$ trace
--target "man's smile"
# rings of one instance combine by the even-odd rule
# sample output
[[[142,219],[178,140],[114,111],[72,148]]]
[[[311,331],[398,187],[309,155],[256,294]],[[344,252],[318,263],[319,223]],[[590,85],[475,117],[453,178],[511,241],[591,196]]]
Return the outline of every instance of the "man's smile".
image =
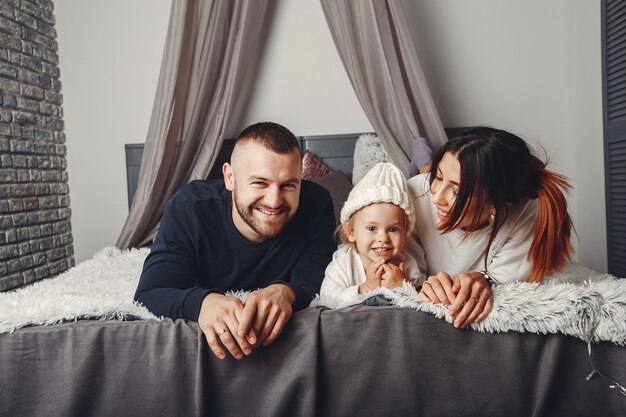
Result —
[[[267,216],[272,216],[270,217],[277,216],[283,214],[289,210],[284,209],[286,208],[271,209],[263,207],[255,207],[256,210],[263,214]]]

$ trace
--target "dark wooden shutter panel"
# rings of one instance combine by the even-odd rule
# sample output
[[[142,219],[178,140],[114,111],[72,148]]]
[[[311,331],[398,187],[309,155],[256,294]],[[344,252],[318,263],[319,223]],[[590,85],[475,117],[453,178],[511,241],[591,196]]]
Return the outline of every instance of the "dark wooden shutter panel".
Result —
[[[608,266],[609,272],[617,276],[626,277],[626,0],[604,0],[602,4],[603,62],[604,107],[605,163],[607,218],[608,258]]]

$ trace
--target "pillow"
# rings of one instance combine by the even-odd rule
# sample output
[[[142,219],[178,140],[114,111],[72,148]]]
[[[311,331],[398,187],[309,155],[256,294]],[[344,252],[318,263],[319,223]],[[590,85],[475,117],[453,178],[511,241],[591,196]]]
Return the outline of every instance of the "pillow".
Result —
[[[352,188],[352,185],[344,173],[340,170],[337,170],[326,176],[314,180],[313,181],[327,189],[330,193],[334,208],[336,224],[340,224],[340,213],[344,203],[347,199]]]
[[[302,179],[309,180],[313,180],[327,175],[331,173],[332,171],[310,151],[306,150],[303,156],[302,165]]]
[[[409,170],[409,178],[419,174],[421,168],[427,165],[432,163],[432,150],[424,137],[420,137],[412,139],[411,152],[411,160]]]
[[[352,178],[352,184],[355,184],[362,179],[369,170],[375,165],[380,162],[391,162],[391,158],[377,135],[373,134],[362,134],[357,140],[355,144]]]

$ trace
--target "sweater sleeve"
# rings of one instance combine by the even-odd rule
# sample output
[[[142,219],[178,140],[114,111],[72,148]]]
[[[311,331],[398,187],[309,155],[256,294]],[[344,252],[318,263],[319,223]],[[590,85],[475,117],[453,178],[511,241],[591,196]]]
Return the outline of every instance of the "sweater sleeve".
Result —
[[[530,201],[527,205],[522,208],[518,215],[507,224],[499,231],[496,244],[492,251],[488,264],[488,273],[500,284],[517,282],[526,280],[529,274],[530,268],[530,263],[528,256],[533,237],[534,228],[537,212],[537,206],[535,201]]]
[[[405,249],[414,259],[420,272],[420,281],[426,280],[428,268],[425,251],[420,238],[420,224],[431,222],[430,216],[431,212],[429,199],[424,198],[429,192],[429,174],[420,174],[409,179],[407,183],[415,209],[416,217],[416,222],[414,228],[408,237]]]
[[[197,321],[202,300],[206,294],[217,290],[196,287],[197,278],[200,274],[193,256],[193,245],[189,237],[194,235],[189,230],[194,227],[189,205],[184,199],[173,197],[166,207],[160,224],[160,228],[149,255],[146,259],[135,296],[135,300],[141,303],[155,315],[169,317],[173,319],[183,318]]]
[[[331,260],[333,252],[336,248],[333,237],[335,226],[335,220],[332,202],[328,193],[324,192],[324,198],[323,202],[320,206],[320,212],[317,221],[310,237],[300,236],[299,239],[308,239],[309,243],[293,268],[290,281],[285,283],[294,291],[296,297],[293,307],[295,311],[305,308],[309,305],[313,297],[319,292],[325,269]]]
[[[333,259],[326,269],[320,292],[320,298],[326,303],[328,307],[335,308],[340,305],[348,305],[360,302],[360,296],[358,292],[358,288],[360,284],[358,274],[354,273],[352,266],[351,254],[348,245],[344,244],[337,249],[333,255]]]
[[[427,272],[428,268],[426,260],[425,252],[419,240],[419,235],[416,233],[414,233],[408,237],[405,250],[414,263],[414,267],[417,271],[418,277],[416,277],[418,284],[427,279]]]
[[[419,265],[415,258],[406,250],[402,255],[402,260],[404,264],[405,280],[415,287],[423,283],[426,277],[426,274],[422,273],[420,269]]]

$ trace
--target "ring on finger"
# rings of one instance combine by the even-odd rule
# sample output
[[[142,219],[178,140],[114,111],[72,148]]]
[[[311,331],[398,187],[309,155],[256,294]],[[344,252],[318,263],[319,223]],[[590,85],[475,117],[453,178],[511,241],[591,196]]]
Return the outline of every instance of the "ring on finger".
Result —
[[[223,329],[220,329],[217,333],[219,337],[220,337],[226,333],[227,333],[227,329],[225,328],[221,328]]]
[[[470,296],[470,298],[472,298],[475,302],[477,304],[479,303],[479,299],[478,297]]]

